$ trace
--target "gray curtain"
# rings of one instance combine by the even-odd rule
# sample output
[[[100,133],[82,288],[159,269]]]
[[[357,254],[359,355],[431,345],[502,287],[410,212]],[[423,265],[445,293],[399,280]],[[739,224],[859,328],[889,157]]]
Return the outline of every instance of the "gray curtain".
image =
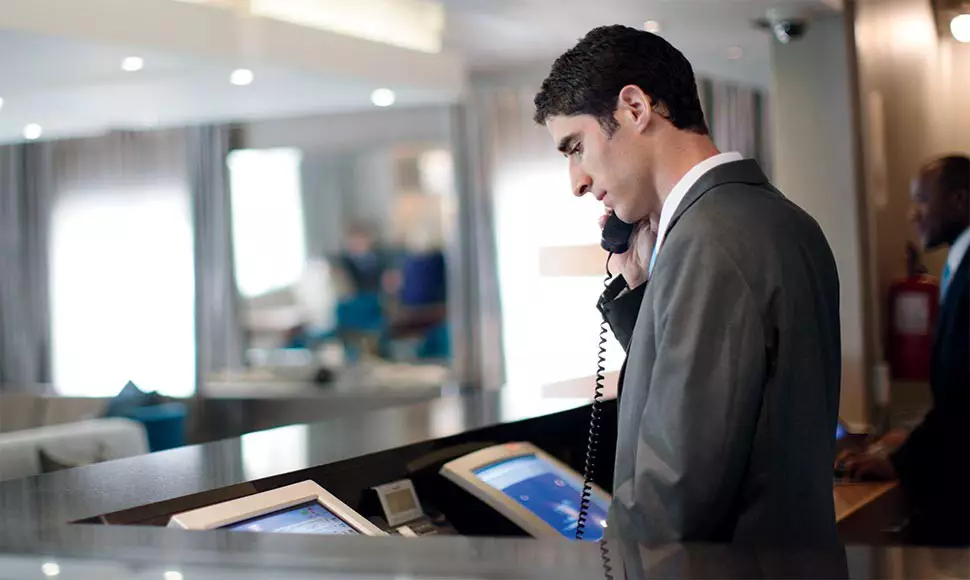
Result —
[[[769,145],[766,140],[767,114],[766,100],[763,92],[758,89],[721,81],[704,82],[709,102],[708,118],[713,138],[721,151],[737,151],[746,157],[757,160],[770,176],[770,164]]]
[[[338,255],[341,251],[344,240],[345,221],[349,212],[344,206],[348,193],[354,191],[356,187],[354,172],[355,166],[355,155],[339,152],[322,152],[310,153],[304,152],[301,170],[303,211],[307,254],[308,258],[323,258]]]
[[[497,389],[505,383],[504,358],[502,343],[502,318],[499,289],[492,184],[494,172],[491,146],[494,139],[495,112],[490,94],[475,91],[470,97],[467,104],[453,109],[453,146],[458,200],[453,233],[447,241],[449,274],[449,312],[453,327],[454,372],[462,383],[488,389]]]
[[[193,211],[195,258],[197,365],[197,395],[203,395],[205,377],[214,372],[242,368],[244,359],[244,339],[240,317],[240,303],[235,278],[232,237],[231,202],[226,158],[230,150],[231,129],[226,126],[204,126],[186,129],[188,178]]]
[[[52,198],[52,165],[51,146],[45,142],[0,147],[0,391],[30,391],[50,381],[50,340],[48,270],[48,237]]]

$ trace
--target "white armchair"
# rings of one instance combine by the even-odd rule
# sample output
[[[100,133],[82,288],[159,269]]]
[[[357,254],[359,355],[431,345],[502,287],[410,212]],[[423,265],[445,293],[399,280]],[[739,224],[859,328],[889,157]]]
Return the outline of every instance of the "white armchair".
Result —
[[[73,423],[28,429],[0,434],[0,481],[39,475],[44,472],[41,459],[41,452],[61,463],[77,466],[149,453],[147,437],[143,426],[137,422],[120,418],[92,419]]]

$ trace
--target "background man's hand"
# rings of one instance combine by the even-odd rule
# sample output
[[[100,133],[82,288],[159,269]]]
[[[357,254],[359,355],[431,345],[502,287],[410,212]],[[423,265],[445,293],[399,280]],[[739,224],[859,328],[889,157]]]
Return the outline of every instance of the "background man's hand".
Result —
[[[883,452],[878,453],[868,453],[856,455],[847,459],[845,463],[845,472],[848,477],[861,480],[892,480],[898,477],[887,453]]]
[[[651,215],[648,218],[637,223],[635,229],[630,238],[630,248],[626,253],[614,255],[610,262],[611,272],[622,274],[629,288],[633,289],[647,281],[649,264],[654,246],[656,242],[659,223],[659,216]],[[611,212],[607,211],[599,220],[599,225],[602,230]]]
[[[897,475],[890,459],[890,454],[901,445],[905,438],[905,432],[891,431],[882,439],[870,445],[864,450],[845,450],[839,454],[836,463],[836,469],[841,468],[845,477],[860,480],[889,480],[896,479]]]
[[[855,448],[843,450],[837,457],[835,467],[842,470],[845,476],[858,479],[894,479],[898,476],[888,456],[903,446],[909,434],[907,430],[900,429],[892,429],[880,438],[873,440],[863,449]]]

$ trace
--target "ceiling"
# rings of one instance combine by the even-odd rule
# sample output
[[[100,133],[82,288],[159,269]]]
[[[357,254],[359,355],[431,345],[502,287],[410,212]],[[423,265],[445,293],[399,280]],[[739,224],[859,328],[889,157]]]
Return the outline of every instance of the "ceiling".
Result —
[[[377,80],[353,79],[264,64],[253,68],[257,76],[252,86],[238,87],[228,82],[235,63],[149,49],[118,46],[0,29],[0,80],[0,98],[5,99],[0,114],[0,142],[21,141],[25,124],[38,122],[44,129],[44,138],[66,137],[101,132],[108,129],[134,129],[222,120],[241,120],[309,114],[354,111],[371,106],[371,92],[382,85]],[[451,102],[455,96],[450,91],[395,85],[396,107]],[[123,58],[136,54],[144,59],[145,69],[135,73],[123,72],[120,67]]]
[[[496,69],[538,61],[548,64],[592,28],[608,24],[622,24],[641,28],[647,20],[656,20],[661,26],[660,34],[685,53],[698,73],[766,86],[770,85],[770,36],[751,27],[752,20],[764,17],[770,9],[789,16],[799,15],[812,16],[837,10],[842,0],[598,0],[594,3],[587,0],[442,0],[449,11],[445,45],[461,54],[478,68]],[[743,56],[739,60],[728,59],[730,47],[741,47]]]
[[[614,23],[642,26],[646,19],[658,20],[663,35],[688,56],[699,73],[767,86],[770,82],[769,37],[749,26],[752,19],[762,17],[770,7],[794,13],[832,11],[834,6],[822,0],[555,0],[440,0],[446,8],[445,53],[433,56],[357,40],[341,44],[331,36],[285,23],[262,28],[246,49],[232,36],[239,31],[219,28],[209,12],[176,12],[203,10],[195,5],[153,0],[0,0],[0,99],[0,143],[21,140],[26,123],[41,123],[46,139],[117,129],[364,110],[372,107],[369,96],[376,87],[393,86],[397,94],[396,107],[452,102],[461,92],[459,76],[470,70],[494,71],[519,67],[547,67],[554,58],[595,25]],[[101,7],[101,15],[114,3],[148,3],[163,10],[172,23],[166,31],[143,15],[136,25],[119,19],[113,27],[94,11],[90,17],[63,12],[75,6]],[[240,63],[239,52],[266,54],[253,68],[257,76],[252,86],[238,87],[228,83],[230,71]],[[134,54],[145,59],[145,68],[135,74],[121,71],[121,59]],[[63,6],[56,18],[27,12],[43,7]],[[742,47],[742,59],[728,59],[729,47]],[[186,15],[200,19],[194,28]]]

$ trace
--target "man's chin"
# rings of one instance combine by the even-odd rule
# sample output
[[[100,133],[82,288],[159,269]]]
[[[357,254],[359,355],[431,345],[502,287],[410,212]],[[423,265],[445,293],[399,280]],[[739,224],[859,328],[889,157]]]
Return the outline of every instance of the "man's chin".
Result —
[[[637,221],[635,217],[631,217],[631,213],[627,207],[620,205],[610,208],[610,209],[614,215],[622,221],[629,224],[635,223]]]
[[[638,216],[636,212],[630,211],[625,208],[618,208],[614,208],[614,215],[622,221],[628,224],[634,224],[646,219],[646,216]]]
[[[612,213],[614,217],[618,218],[621,221],[625,223],[634,223],[629,221],[628,221],[626,217],[623,213],[619,212],[614,209]]]

